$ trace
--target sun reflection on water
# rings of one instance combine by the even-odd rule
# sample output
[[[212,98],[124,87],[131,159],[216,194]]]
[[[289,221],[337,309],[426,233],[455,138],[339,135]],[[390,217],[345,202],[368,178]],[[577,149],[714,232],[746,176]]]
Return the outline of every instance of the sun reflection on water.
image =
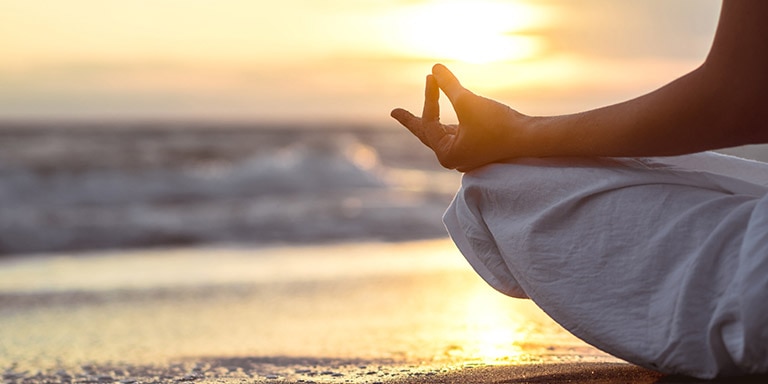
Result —
[[[501,296],[489,289],[474,289],[466,296],[464,319],[466,325],[464,337],[464,347],[462,353],[464,359],[477,362],[485,365],[506,364],[520,360],[526,353],[520,345],[525,343],[529,336],[524,327],[526,319],[512,311],[511,299]]]

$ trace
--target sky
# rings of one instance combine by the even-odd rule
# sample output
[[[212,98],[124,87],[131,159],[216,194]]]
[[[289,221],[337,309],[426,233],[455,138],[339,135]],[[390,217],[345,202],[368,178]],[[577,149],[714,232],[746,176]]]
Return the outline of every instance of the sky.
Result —
[[[718,0],[189,0],[0,0],[0,119],[214,119],[272,122],[353,122],[389,124],[388,111],[396,106],[420,111],[424,77],[434,62],[441,62],[452,68],[467,88],[509,104],[524,113],[544,115],[574,112],[625,100],[654,89],[700,65],[706,55],[715,30],[720,4]]]

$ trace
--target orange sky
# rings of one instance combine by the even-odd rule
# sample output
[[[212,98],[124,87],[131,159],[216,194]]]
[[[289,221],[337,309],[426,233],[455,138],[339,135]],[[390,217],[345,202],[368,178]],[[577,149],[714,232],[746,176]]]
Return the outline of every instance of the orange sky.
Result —
[[[389,109],[395,105],[418,109],[423,78],[433,62],[442,61],[455,70],[466,86],[530,113],[543,114],[573,111],[613,102],[647,91],[694,68],[704,58],[715,27],[719,5],[718,0],[651,0],[641,1],[597,0],[486,0],[367,0],[250,0],[73,0],[54,2],[38,0],[0,0],[0,118],[96,117],[101,118],[215,118],[290,121],[359,121],[384,124]]]

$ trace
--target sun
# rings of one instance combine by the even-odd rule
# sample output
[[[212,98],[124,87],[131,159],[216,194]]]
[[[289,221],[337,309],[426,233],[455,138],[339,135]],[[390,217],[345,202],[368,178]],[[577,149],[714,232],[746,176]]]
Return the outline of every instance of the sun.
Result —
[[[527,3],[516,1],[481,1],[457,0],[439,1],[435,0],[406,7],[402,9],[396,20],[399,49],[410,56],[440,60],[457,61],[473,63],[487,63],[531,58],[541,51],[542,45],[538,38],[523,32],[539,25],[544,19],[543,11]]]

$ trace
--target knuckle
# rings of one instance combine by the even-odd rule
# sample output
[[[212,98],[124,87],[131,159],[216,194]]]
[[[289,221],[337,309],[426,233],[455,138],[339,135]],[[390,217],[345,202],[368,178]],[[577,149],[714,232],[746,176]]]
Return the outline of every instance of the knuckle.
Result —
[[[438,156],[438,160],[441,166],[448,169],[455,169],[459,166],[458,165],[454,159],[443,157]]]

